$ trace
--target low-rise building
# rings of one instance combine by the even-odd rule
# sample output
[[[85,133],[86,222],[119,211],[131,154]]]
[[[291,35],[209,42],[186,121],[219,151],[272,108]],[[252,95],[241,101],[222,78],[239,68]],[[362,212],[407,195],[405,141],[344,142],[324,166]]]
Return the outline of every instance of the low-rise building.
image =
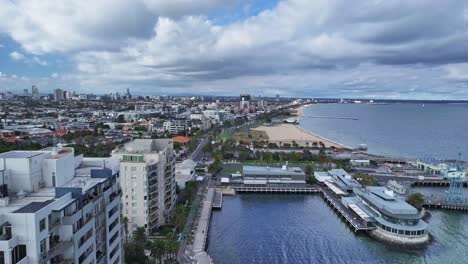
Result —
[[[182,162],[176,164],[175,174],[175,178],[176,182],[180,189],[184,189],[187,181],[190,181],[195,179],[195,169],[197,165],[197,163],[190,159],[187,159]]]
[[[306,184],[305,179],[306,175],[300,167],[290,167],[286,165],[279,167],[275,167],[253,166],[244,165],[243,167],[242,180],[243,185],[273,186],[296,185],[301,185],[301,186]]]
[[[374,236],[379,239],[394,243],[415,244],[426,243],[429,239],[427,228],[428,224],[421,219],[421,215],[416,208],[410,205],[401,198],[397,197],[392,190],[382,187],[372,187],[368,186],[364,188],[354,188],[353,192],[356,196],[349,198],[343,198],[344,203],[350,206],[353,204],[363,211],[360,215],[377,228],[369,232]]]

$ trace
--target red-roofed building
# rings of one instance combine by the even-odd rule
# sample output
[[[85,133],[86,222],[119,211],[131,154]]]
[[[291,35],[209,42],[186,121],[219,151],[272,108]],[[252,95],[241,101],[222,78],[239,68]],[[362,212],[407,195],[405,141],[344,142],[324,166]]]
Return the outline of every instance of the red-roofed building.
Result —
[[[183,144],[186,144],[190,142],[191,140],[191,138],[190,137],[180,136],[175,136],[174,138],[173,136],[173,141],[176,142]]]

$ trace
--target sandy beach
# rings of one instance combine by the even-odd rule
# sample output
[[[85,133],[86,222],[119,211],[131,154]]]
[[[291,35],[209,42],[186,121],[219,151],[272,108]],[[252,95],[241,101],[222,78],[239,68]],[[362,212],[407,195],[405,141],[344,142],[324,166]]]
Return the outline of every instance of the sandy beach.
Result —
[[[319,136],[309,132],[296,125],[290,124],[281,124],[277,125],[267,126],[262,126],[252,129],[259,131],[264,131],[268,135],[270,143],[275,143],[279,145],[289,144],[293,145],[293,141],[300,146],[305,147],[312,147],[319,144],[322,141],[326,148],[333,147],[340,148],[347,148],[347,147],[338,143]]]

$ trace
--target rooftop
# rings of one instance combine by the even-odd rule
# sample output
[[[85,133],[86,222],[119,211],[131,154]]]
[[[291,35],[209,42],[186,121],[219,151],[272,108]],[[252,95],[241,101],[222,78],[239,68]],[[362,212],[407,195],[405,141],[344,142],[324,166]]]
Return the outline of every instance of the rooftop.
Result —
[[[364,189],[359,189],[355,188],[354,193],[364,199],[375,207],[380,211],[384,212],[384,213],[398,217],[409,218],[419,217],[417,209],[412,206],[402,199],[395,197],[391,191],[388,191],[386,187],[371,187],[369,186]]]
[[[305,174],[300,167],[291,167],[283,166],[282,168],[276,167],[272,167],[254,166],[244,165],[243,168],[243,174],[246,175],[261,175],[268,176],[279,175],[283,175],[298,176],[296,175],[304,176]]]
[[[21,159],[29,158],[43,154],[45,152],[39,151],[10,151],[8,152],[7,152],[0,154],[0,158]]]

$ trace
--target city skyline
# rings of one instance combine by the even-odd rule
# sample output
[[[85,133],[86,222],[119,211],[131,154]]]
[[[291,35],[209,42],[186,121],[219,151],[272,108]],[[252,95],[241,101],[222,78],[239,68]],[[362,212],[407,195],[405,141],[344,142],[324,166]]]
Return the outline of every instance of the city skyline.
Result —
[[[133,1],[102,1],[65,3],[54,1],[0,1],[0,92],[10,91],[19,94],[36,84],[41,94],[59,88],[70,92],[103,94],[118,92],[123,95],[129,87],[133,94],[163,95],[237,95],[241,92],[265,96],[272,96],[354,98],[412,99],[468,99],[468,45],[468,3],[461,1],[352,1],[269,0],[254,1],[244,0],[200,0],[195,4],[188,0],[166,1],[155,0]]]

